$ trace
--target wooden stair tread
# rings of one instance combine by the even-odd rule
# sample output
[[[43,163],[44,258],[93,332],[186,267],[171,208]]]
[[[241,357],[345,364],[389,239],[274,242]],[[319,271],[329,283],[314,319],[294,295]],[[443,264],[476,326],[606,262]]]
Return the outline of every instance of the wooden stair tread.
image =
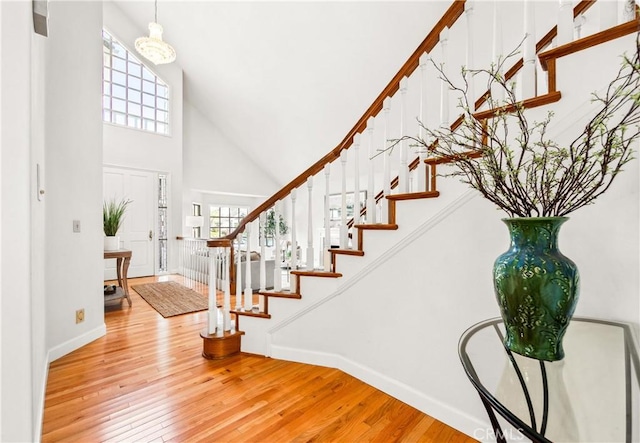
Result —
[[[258,294],[263,295],[269,297],[288,298],[295,299],[299,299],[301,298],[301,294],[297,293],[293,293],[289,291],[277,291],[274,290],[270,291],[259,291]]]
[[[271,315],[263,312],[253,311],[245,311],[231,310],[230,312],[236,315],[263,318],[267,318],[267,319],[271,318]]]
[[[365,230],[397,230],[399,225],[395,224],[357,224],[359,225],[354,225],[354,228]]]
[[[321,271],[307,271],[301,270],[299,271],[291,271],[291,275],[306,276],[324,277],[329,278],[337,278],[342,277],[341,273]]]
[[[329,252],[333,254],[347,255],[360,256],[364,256],[364,251],[355,249],[340,249],[334,248],[336,249],[329,249]]]
[[[398,194],[394,194],[386,196],[387,199],[396,201],[403,200],[423,199],[428,198],[434,198],[440,196],[439,191],[424,191],[426,192],[421,192]]]

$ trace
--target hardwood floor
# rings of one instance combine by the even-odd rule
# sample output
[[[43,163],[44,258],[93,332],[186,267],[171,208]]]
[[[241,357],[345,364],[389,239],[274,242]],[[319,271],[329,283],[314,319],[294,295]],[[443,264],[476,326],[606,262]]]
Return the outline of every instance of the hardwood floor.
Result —
[[[405,404],[338,370],[243,354],[219,361],[210,361],[201,357],[202,343],[199,333],[205,323],[205,312],[164,319],[132,290],[133,306],[108,311],[105,316],[107,335],[50,364],[46,396],[42,442],[152,441],[193,442],[357,442],[474,442],[470,438]],[[129,279],[129,286],[158,280],[154,278]],[[184,282],[181,276],[168,276],[161,279]],[[195,284],[194,289],[205,294],[206,286]]]

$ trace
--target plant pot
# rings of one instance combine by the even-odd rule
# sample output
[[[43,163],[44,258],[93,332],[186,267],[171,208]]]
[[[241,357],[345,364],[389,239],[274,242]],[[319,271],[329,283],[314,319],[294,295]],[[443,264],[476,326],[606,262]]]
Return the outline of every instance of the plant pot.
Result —
[[[112,251],[120,249],[120,240],[119,236],[105,236],[104,239],[104,250],[107,251]]]
[[[575,309],[579,292],[579,274],[576,265],[558,250],[557,243],[559,228],[569,218],[565,217],[540,217],[538,218],[519,218],[503,219],[509,230],[511,242],[509,250],[498,257],[494,264],[494,288],[506,331],[505,346],[512,351],[522,355],[540,360],[553,361],[561,360],[564,356],[562,340]]]

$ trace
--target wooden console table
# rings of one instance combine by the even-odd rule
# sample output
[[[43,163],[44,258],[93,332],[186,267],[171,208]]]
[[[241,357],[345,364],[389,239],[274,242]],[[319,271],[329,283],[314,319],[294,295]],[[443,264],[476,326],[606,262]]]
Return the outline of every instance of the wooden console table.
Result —
[[[121,303],[123,298],[127,299],[129,306],[131,306],[132,302],[129,293],[127,277],[127,274],[132,254],[130,250],[124,250],[104,251],[104,259],[116,259],[117,263],[116,267],[117,271],[118,286],[115,293],[111,294],[105,295],[105,302],[119,299]]]

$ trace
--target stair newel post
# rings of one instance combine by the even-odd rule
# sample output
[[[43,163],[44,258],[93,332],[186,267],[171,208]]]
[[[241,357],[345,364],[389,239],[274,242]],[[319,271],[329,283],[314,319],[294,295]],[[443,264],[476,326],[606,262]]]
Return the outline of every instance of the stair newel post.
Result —
[[[223,283],[222,283],[224,292],[223,301],[223,317],[224,331],[231,331],[231,319],[230,315],[231,305],[231,290],[230,275],[232,263],[230,263],[230,258],[232,243],[228,250],[225,247],[222,259],[222,263]]]
[[[474,66],[474,62],[473,58],[474,52],[474,47],[473,43],[475,39],[473,14],[474,10],[474,0],[467,0],[465,3],[465,15],[467,27],[466,63],[466,75],[467,89],[466,100],[469,105],[471,113],[475,111],[475,101],[476,97],[475,93],[474,80],[473,76],[471,72]]]
[[[402,140],[400,143],[400,150],[399,185],[399,193],[409,193],[409,184],[408,155],[407,140]],[[408,79],[405,75],[401,80],[399,85],[399,89],[401,96],[400,121],[400,137],[406,135],[407,96]]]
[[[218,249],[217,247],[209,247],[208,250],[209,277],[208,284],[208,312],[207,333],[211,335],[215,334],[217,329],[218,312],[216,298],[217,293],[216,288],[216,261]]]
[[[259,217],[259,235],[260,257],[260,292],[266,291],[266,262],[265,258],[266,234],[266,212],[262,212]],[[264,313],[264,296],[259,294],[259,311]],[[276,229],[280,228],[276,225]]]
[[[246,240],[245,270],[245,279],[244,302],[244,311],[251,311],[253,304],[252,279],[251,270],[251,232],[252,222],[247,223],[245,228]]]
[[[369,117],[367,124],[367,129],[369,141],[368,150],[369,159],[367,195],[366,214],[366,219],[368,224],[372,224],[376,223],[376,212],[375,189],[375,178],[374,147],[373,138],[375,121],[374,117]]]
[[[307,240],[306,263],[306,269],[310,270],[314,270],[314,258],[313,233],[313,177],[311,176],[307,179],[308,199],[308,219]]]
[[[382,147],[381,155],[383,156],[383,197],[381,201],[381,223],[389,223],[389,217],[388,202],[385,197],[391,194],[390,159],[391,150],[388,148],[389,132],[390,134],[389,125],[389,119],[391,103],[391,97],[386,97],[383,102],[383,111],[384,121]]]
[[[282,262],[282,257],[281,244],[280,231],[281,203],[279,199],[273,206],[275,228],[274,233],[275,254],[274,279],[274,291],[278,292],[282,291],[282,270],[281,266]]]
[[[440,84],[441,99],[440,108],[440,123],[443,128],[449,128],[449,93],[450,89],[448,84],[443,79]],[[442,64],[444,70],[448,69],[448,50],[449,28],[444,28],[440,34],[440,43],[442,54]]]
[[[428,142],[425,128],[423,126],[428,126],[427,117],[427,100],[426,96],[428,87],[427,85],[428,79],[428,64],[430,60],[430,56],[425,52],[419,57],[420,79],[420,90],[419,113],[419,119],[422,124],[419,129],[419,137],[428,144]],[[417,170],[417,185],[414,192],[421,192],[430,190],[427,179],[427,170],[428,166],[423,162],[426,158],[427,154],[426,148],[421,145],[417,146],[417,153],[419,156],[419,164]]]
[[[330,203],[329,205],[330,197],[330,164],[326,164],[324,168],[325,184],[324,209],[324,246],[322,256],[323,268],[326,272],[331,267],[330,258],[330,254],[328,251],[331,247],[331,239],[330,216]]]
[[[573,6],[571,0],[560,0],[559,4],[557,29],[556,46],[559,46],[573,41],[574,26],[573,19]]]
[[[525,38],[523,44],[523,64],[521,82],[522,100],[535,97],[537,95],[536,90],[537,81],[536,80],[536,46],[535,23],[535,14],[533,0],[524,0],[524,22]]]
[[[361,210],[360,201],[360,169],[359,171],[360,156],[359,152],[361,135],[358,133],[354,135],[352,147],[354,155],[354,205],[353,224],[355,225],[360,223]],[[360,247],[357,244],[356,247]]]
[[[492,61],[497,67],[499,62],[503,55],[502,17],[500,5],[498,1],[494,1],[493,16],[493,26],[492,49]],[[500,103],[504,102],[504,89],[499,85],[493,83],[491,90],[491,96],[494,101]],[[503,76],[502,68],[497,68],[497,75]]]
[[[236,266],[235,271],[236,285],[236,289],[235,293],[236,297],[236,310],[240,311],[242,307],[242,296],[243,292],[242,285],[241,259],[242,255],[241,244],[241,239],[243,234],[241,232],[236,238],[237,243],[236,254]]]
[[[290,270],[297,270],[298,259],[297,254],[297,246],[296,223],[296,209],[297,189],[293,189],[290,194],[291,200],[291,249]],[[297,291],[296,284],[296,278],[290,276],[290,292],[294,293]]]
[[[347,204],[346,195],[347,191],[346,182],[346,178],[347,150],[343,149],[340,154],[341,170],[341,211],[340,234],[340,248],[345,249],[348,247],[348,238],[347,215],[346,216],[347,208]]]

